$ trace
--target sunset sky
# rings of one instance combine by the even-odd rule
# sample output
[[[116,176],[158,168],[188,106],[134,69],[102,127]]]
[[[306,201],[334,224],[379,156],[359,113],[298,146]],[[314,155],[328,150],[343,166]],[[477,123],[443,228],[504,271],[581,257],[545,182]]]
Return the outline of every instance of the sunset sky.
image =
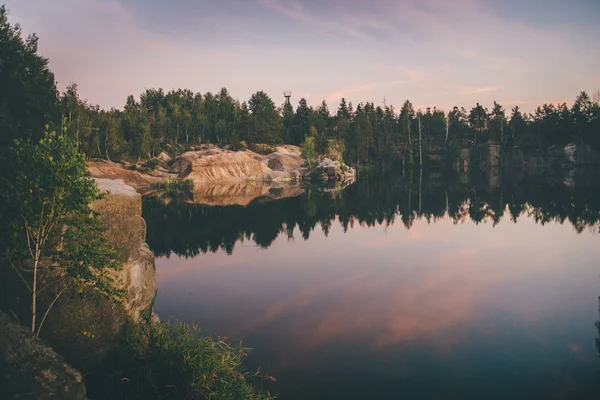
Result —
[[[529,112],[543,102],[572,102],[579,91],[594,92],[600,88],[600,0],[502,0],[170,0],[7,0],[10,21],[20,23],[26,33],[36,32],[40,38],[40,51],[48,58],[61,90],[71,82],[78,83],[82,97],[105,108],[122,107],[128,94],[138,95],[147,88],[186,88],[205,93],[227,87],[234,98],[246,101],[254,91],[264,90],[279,104],[283,102],[283,91],[290,88],[294,105],[303,96],[314,106],[325,98],[333,111],[343,96],[355,103],[369,101],[392,104],[398,109],[407,98],[417,107],[437,106],[446,109],[455,105],[471,108],[477,101],[490,108],[494,99],[508,108],[517,104]]]

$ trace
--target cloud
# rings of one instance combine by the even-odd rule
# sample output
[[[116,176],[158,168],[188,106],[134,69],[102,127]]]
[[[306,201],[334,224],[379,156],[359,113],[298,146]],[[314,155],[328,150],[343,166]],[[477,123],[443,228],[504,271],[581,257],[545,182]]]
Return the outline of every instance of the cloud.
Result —
[[[319,30],[331,36],[339,38],[348,36],[354,39],[367,40],[373,39],[355,26],[342,24],[334,20],[322,17],[312,13],[298,0],[257,0],[259,5],[263,6],[269,10],[288,18]]]
[[[459,89],[459,93],[466,95],[480,94],[484,94],[496,92],[502,89],[498,86],[484,86],[482,87],[462,87]]]

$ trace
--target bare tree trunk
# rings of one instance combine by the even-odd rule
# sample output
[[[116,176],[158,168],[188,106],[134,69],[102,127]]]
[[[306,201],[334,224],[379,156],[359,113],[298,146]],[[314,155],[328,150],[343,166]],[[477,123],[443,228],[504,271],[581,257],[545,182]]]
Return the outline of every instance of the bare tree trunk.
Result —
[[[37,276],[38,262],[37,257],[34,261],[33,281],[32,288],[32,316],[31,327],[32,333],[35,333],[36,323],[36,310],[37,288]]]
[[[419,141],[419,148],[420,164],[422,167],[422,124],[420,114],[418,117]]]
[[[422,116],[418,115],[419,140],[419,148],[420,166],[420,170],[419,191],[419,216],[421,215],[422,203],[422,175],[423,171],[422,148],[422,126],[421,117]]]
[[[449,132],[450,120],[448,115],[446,115],[445,119],[445,123],[446,133],[445,140],[447,143],[449,136]]]
[[[108,126],[105,135],[105,150],[106,158],[109,162],[110,160],[108,148],[109,147],[108,144],[109,140],[108,139],[111,125],[112,117],[110,117],[109,120]]]

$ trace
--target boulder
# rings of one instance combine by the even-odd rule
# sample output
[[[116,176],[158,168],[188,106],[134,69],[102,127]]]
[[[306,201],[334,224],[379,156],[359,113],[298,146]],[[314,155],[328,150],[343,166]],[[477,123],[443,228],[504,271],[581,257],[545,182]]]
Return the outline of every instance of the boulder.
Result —
[[[312,168],[310,176],[313,179],[324,181],[354,181],[355,177],[355,170],[352,168],[338,161],[332,161],[331,159],[325,158],[320,161],[317,165]]]
[[[29,330],[1,311],[0,314],[0,398],[7,399],[40,400],[86,400],[86,389],[81,374],[65,362],[63,358],[39,339],[33,336]]]

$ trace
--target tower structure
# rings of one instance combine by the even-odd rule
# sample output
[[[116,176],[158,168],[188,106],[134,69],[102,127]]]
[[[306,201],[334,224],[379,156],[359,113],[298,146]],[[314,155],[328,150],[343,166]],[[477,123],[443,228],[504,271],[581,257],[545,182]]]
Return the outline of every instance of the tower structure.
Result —
[[[291,92],[290,90],[285,90],[284,92],[284,96],[286,99],[286,103],[289,104],[290,104]]]

